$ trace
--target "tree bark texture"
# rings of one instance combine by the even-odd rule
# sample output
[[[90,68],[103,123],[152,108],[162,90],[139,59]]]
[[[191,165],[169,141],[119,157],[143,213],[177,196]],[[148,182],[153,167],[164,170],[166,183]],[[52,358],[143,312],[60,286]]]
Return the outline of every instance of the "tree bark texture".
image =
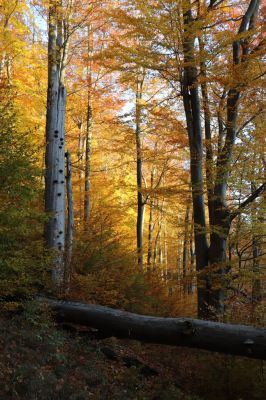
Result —
[[[40,298],[40,301],[45,302],[56,314],[59,320],[66,322],[83,325],[99,329],[113,336],[138,340],[161,344],[190,347],[260,359],[266,359],[266,329],[252,327],[250,326],[226,324],[217,322],[213,322],[187,318],[169,318],[155,317],[135,314],[98,305],[69,302]]]
[[[62,50],[66,43],[63,46],[62,17],[58,17],[59,11],[58,1],[50,1],[49,6],[49,28],[48,51],[48,81],[47,104],[46,129],[46,145],[45,164],[46,168],[45,181],[45,210],[48,216],[48,220],[45,227],[45,236],[47,247],[53,250],[55,254],[54,262],[52,272],[52,281],[55,286],[59,286],[63,284],[64,276],[64,258],[65,236],[65,155],[64,147],[65,145],[65,124],[66,90],[64,84],[64,69],[66,53],[66,48]]]
[[[79,135],[78,138],[78,148],[77,155],[78,159],[79,177],[79,216],[80,222],[84,220],[83,216],[84,206],[84,176],[85,178],[84,170],[84,166],[85,144],[85,136],[83,132],[84,128],[82,120],[78,122]]]
[[[195,38],[191,31],[191,25],[193,20],[191,7],[190,9],[184,11],[184,41],[183,45],[184,51],[184,59],[185,63],[182,80],[182,89],[183,101],[186,118],[189,141],[190,153],[190,168],[192,191],[192,195],[194,222],[195,252],[196,254],[196,268],[198,273],[202,272],[208,264],[208,247],[206,231],[205,209],[204,202],[203,162],[203,149],[201,119],[201,110],[197,77],[198,73],[195,56],[194,42]],[[198,288],[198,313],[201,318],[208,314],[208,301],[207,297],[208,283],[204,278]]]
[[[147,261],[147,265],[148,269],[151,269],[152,265],[152,260],[153,240],[153,235],[155,226],[154,219],[154,208],[155,202],[153,197],[151,197],[150,202],[150,212],[149,216],[148,235],[148,248]],[[153,190],[154,182],[154,177],[155,169],[153,165],[151,172],[151,191]]]
[[[190,206],[188,205],[186,209],[186,211],[184,223],[184,231],[183,250],[183,258],[182,262],[183,266],[183,289],[185,293],[186,293],[188,289],[187,275],[188,263],[188,256],[189,248],[188,250],[189,238],[189,222]]]
[[[89,24],[88,29],[88,57],[87,76],[88,92],[87,115],[86,132],[85,143],[85,178],[84,209],[84,219],[85,229],[88,225],[90,216],[91,206],[91,199],[90,195],[91,183],[91,149],[92,137],[93,121],[92,98],[92,63],[91,59],[93,52],[93,39],[91,30],[91,26]]]
[[[200,72],[202,80],[201,85],[202,101],[204,116],[205,145],[206,149],[206,158],[205,162],[206,178],[207,193],[208,205],[209,217],[210,225],[214,224],[213,223],[213,185],[214,181],[213,174],[213,165],[214,161],[213,156],[213,152],[211,124],[211,115],[209,103],[209,98],[207,80],[207,74],[206,63],[204,57],[204,42],[202,38],[198,38],[199,42],[200,56],[201,54],[200,65]]]
[[[241,39],[240,36],[253,29],[259,5],[259,0],[251,0],[248,8],[242,19],[236,38],[233,44],[233,79],[227,95],[227,115],[225,137],[223,141],[223,126],[219,123],[220,132],[218,146],[219,150],[214,173],[213,169],[214,165],[211,143],[211,118],[209,106],[208,90],[206,82],[207,72],[204,60],[200,61],[200,70],[203,81],[201,87],[205,125],[206,147],[206,164],[208,203],[210,220],[210,245],[208,246],[207,238],[204,199],[203,168],[203,150],[201,120],[201,107],[199,93],[199,86],[195,44],[196,30],[193,25],[194,21],[191,2],[189,8],[184,10],[184,39],[183,43],[184,57],[184,64],[182,82],[182,92],[189,140],[191,177],[195,239],[196,267],[198,274],[198,304],[199,316],[207,317],[224,311],[224,288],[226,287],[225,274],[227,270],[226,261],[226,246],[232,220],[235,215],[230,212],[226,203],[228,179],[232,161],[232,157],[237,131],[237,122],[240,94],[245,88],[239,84],[239,65],[248,62],[249,44],[250,38]],[[204,53],[204,44],[200,39],[200,53]]]
[[[66,152],[66,177],[67,199],[67,228],[66,232],[65,255],[65,281],[66,287],[70,281],[71,271],[72,252],[73,246],[74,224],[74,201],[73,196],[72,175],[72,171],[71,154],[68,152]]]
[[[239,79],[237,70],[239,65],[247,62],[247,58],[249,45],[249,39],[248,37],[243,41],[237,37],[233,44],[233,83],[227,95],[227,109],[226,132],[223,146],[217,156],[216,169],[216,177],[214,187],[213,216],[211,231],[211,236],[209,252],[209,260],[211,267],[214,271],[214,286],[218,287],[213,292],[210,301],[210,305],[220,312],[224,311],[224,292],[223,288],[227,285],[223,275],[227,272],[226,257],[226,250],[229,233],[232,220],[226,201],[228,181],[232,160],[232,155],[237,133],[237,121],[238,115],[240,94],[244,90],[238,82]],[[237,35],[241,35],[252,27],[259,5],[259,0],[251,0],[248,8],[242,19]]]
[[[142,73],[138,78],[137,84],[136,97],[136,128],[135,132],[136,140],[137,169],[136,171],[137,179],[137,222],[136,226],[137,242],[137,256],[138,268],[141,273],[143,270],[143,230],[145,211],[145,206],[143,197],[142,192],[142,180],[143,176],[142,165],[143,162],[142,157],[142,151],[141,128],[141,104],[143,88],[144,75]]]

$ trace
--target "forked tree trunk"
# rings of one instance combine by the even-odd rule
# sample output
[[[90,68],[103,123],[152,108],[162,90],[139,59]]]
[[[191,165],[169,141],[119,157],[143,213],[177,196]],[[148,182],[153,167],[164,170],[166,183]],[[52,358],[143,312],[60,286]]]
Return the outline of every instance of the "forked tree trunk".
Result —
[[[64,276],[64,258],[65,236],[65,155],[64,147],[65,145],[65,133],[64,129],[66,100],[66,90],[64,84],[64,74],[66,51],[66,42],[63,46],[63,25],[61,11],[56,0],[51,0],[49,4],[49,29],[48,52],[48,81],[47,104],[46,129],[46,146],[45,163],[46,167],[45,182],[45,210],[48,216],[48,220],[45,227],[45,237],[47,246],[54,252],[54,260],[52,272],[52,281],[55,286],[59,286],[63,284]]]
[[[232,85],[227,94],[227,111],[226,132],[224,143],[221,142],[223,138],[219,138],[219,151],[217,158],[215,173],[215,182],[208,183],[210,226],[210,245],[208,249],[204,200],[203,167],[203,151],[201,121],[201,111],[195,42],[196,34],[192,26],[194,22],[191,2],[189,1],[190,8],[184,10],[184,40],[183,44],[184,54],[184,72],[182,82],[182,89],[189,141],[191,178],[195,237],[196,267],[199,276],[198,297],[198,306],[199,316],[216,318],[217,314],[224,311],[224,290],[226,286],[225,273],[227,269],[226,262],[226,247],[231,223],[236,214],[229,212],[226,202],[227,186],[232,157],[236,137],[240,90],[244,89],[238,84],[239,76],[233,76]],[[236,38],[233,44],[233,74],[235,74],[239,65],[248,62],[249,46],[249,39],[246,35],[245,40],[238,38],[243,34],[253,30],[259,5],[259,0],[250,0],[248,8],[242,19]],[[205,120],[207,166],[206,168],[209,179],[213,179],[213,165],[211,144],[210,115],[207,86],[203,82],[202,89],[203,107]],[[201,73],[205,81],[207,76],[205,63],[201,61]],[[257,191],[249,197],[248,203],[254,200]],[[248,205],[246,200],[240,208]],[[200,45],[202,54],[203,50],[201,41]],[[214,3],[208,7],[213,8]],[[264,190],[263,185],[259,190]]]
[[[226,279],[224,276],[228,268],[226,264],[226,253],[227,241],[233,217],[228,208],[226,200],[228,181],[232,160],[233,149],[235,144],[237,132],[237,121],[238,115],[240,94],[243,89],[238,82],[239,77],[236,71],[239,65],[248,62],[249,46],[250,39],[247,36],[244,42],[238,37],[248,31],[253,30],[259,6],[259,0],[250,0],[248,8],[242,19],[238,32],[237,37],[233,43],[233,83],[228,92],[227,99],[227,115],[225,140],[220,152],[217,156],[216,169],[216,179],[214,187],[213,216],[213,220],[211,230],[211,236],[209,252],[209,260],[211,267],[215,270],[214,277],[215,281],[213,286],[218,288],[213,290],[210,299],[210,304],[217,312],[224,312],[224,297],[225,299],[224,289],[226,286]]]
[[[177,346],[181,346],[204,349],[212,351],[261,359],[266,359],[266,329],[255,328],[250,326],[238,325],[234,325],[187,318],[165,318],[140,315],[93,304],[84,304],[72,302],[67,302],[40,298],[39,300],[47,304],[56,314],[58,318],[62,321],[97,328],[111,336],[140,340],[155,343]]]

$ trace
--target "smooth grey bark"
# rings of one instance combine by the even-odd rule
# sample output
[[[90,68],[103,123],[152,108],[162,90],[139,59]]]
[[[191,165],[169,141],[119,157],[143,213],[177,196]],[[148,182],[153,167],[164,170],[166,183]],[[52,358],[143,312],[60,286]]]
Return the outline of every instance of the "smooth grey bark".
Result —
[[[226,202],[227,187],[230,168],[232,160],[232,154],[237,132],[237,121],[240,93],[244,89],[235,82],[229,90],[227,97],[227,114],[225,138],[219,137],[219,150],[215,169],[216,173],[212,195],[212,184],[208,186],[209,202],[209,211],[211,227],[210,246],[208,247],[206,231],[206,224],[204,204],[203,165],[202,161],[203,155],[201,120],[201,106],[200,101],[197,63],[195,55],[195,33],[193,33],[193,26],[194,21],[191,8],[184,10],[184,40],[183,44],[184,58],[184,69],[182,81],[182,92],[189,140],[191,177],[195,238],[196,266],[198,274],[198,309],[200,317],[215,317],[224,310],[224,288],[226,284],[225,273],[227,269],[226,260],[226,245],[232,220],[237,214],[229,211]],[[255,19],[259,4],[259,0],[251,0],[240,25],[236,39],[233,44],[233,72],[239,64],[247,62],[248,48],[248,38],[240,39],[241,35],[254,27]],[[207,142],[207,163],[212,156],[211,148],[208,144],[208,138],[211,139],[210,122],[210,114],[208,106],[208,95],[207,86],[202,85],[203,108],[205,119],[205,131]],[[206,65],[201,61],[201,74],[206,77]],[[223,136],[223,128],[219,127],[221,131],[219,136]],[[210,176],[210,172],[208,165],[207,172]]]
[[[224,298],[225,294],[223,289],[226,285],[226,279],[224,276],[228,269],[226,262],[226,246],[232,220],[232,216],[226,202],[228,180],[232,159],[233,148],[235,143],[237,131],[237,121],[238,115],[240,94],[243,88],[235,82],[229,90],[227,97],[227,109],[226,132],[224,142],[220,152],[217,157],[216,168],[216,176],[214,188],[213,215],[209,253],[209,261],[212,268],[216,271],[214,279],[216,280],[215,287],[218,280],[218,288],[212,294],[210,301],[210,305],[214,307],[218,312],[223,312],[224,306]],[[233,68],[235,69],[239,65],[247,62],[247,58],[249,45],[249,41],[247,38],[243,41],[238,37],[233,43]],[[242,19],[237,36],[241,35],[249,30],[254,23],[254,19],[257,13],[259,5],[259,0],[251,0],[248,8]]]
[[[65,121],[66,91],[64,84],[64,73],[67,54],[67,42],[64,37],[62,16],[59,11],[60,6],[57,1],[51,0],[49,4],[48,39],[48,81],[47,104],[46,127],[46,145],[45,164],[46,168],[45,179],[45,209],[48,219],[45,225],[45,238],[47,247],[51,249],[54,253],[54,259],[52,273],[52,282],[54,286],[59,286],[63,284],[64,276],[64,258],[65,236],[65,164],[64,160],[65,154],[64,148],[65,144],[65,130],[64,125]]]
[[[203,162],[203,150],[201,120],[201,110],[199,94],[198,73],[196,64],[194,44],[195,37],[191,30],[191,26],[193,22],[192,8],[185,10],[183,15],[184,21],[184,40],[183,44],[184,58],[184,68],[182,80],[182,91],[183,101],[187,125],[187,129],[189,141],[190,153],[190,170],[191,178],[194,224],[195,249],[196,255],[196,268],[199,276],[201,273],[201,281],[198,285],[198,315],[205,318],[208,314],[208,281],[202,274],[208,263],[208,247],[206,231],[205,209],[204,202]]]
[[[143,270],[143,231],[145,212],[145,204],[142,192],[142,181],[143,177],[142,162],[143,164],[142,155],[142,151],[141,128],[141,102],[143,93],[144,73],[138,75],[136,94],[136,113],[135,118],[136,130],[135,128],[136,146],[137,165],[136,169],[137,187],[137,221],[136,225],[137,245],[137,257],[138,269],[141,273]]]
[[[88,55],[87,78],[88,89],[87,112],[86,130],[85,143],[85,180],[84,205],[84,221],[85,229],[88,225],[90,216],[91,206],[91,200],[90,196],[91,186],[91,150],[92,138],[93,120],[92,97],[92,66],[93,44],[93,38],[91,29],[91,25],[88,25]]]
[[[140,315],[93,304],[85,304],[42,298],[38,299],[47,305],[56,313],[57,317],[60,321],[69,322],[96,328],[108,333],[110,336],[114,336],[168,345],[189,347],[230,354],[243,356],[260,359],[266,359],[266,329],[260,328],[255,328],[250,326],[226,324],[217,322],[204,321],[190,318],[166,318]]]
[[[72,253],[73,247],[74,225],[74,200],[73,196],[72,175],[72,171],[71,154],[67,151],[65,155],[66,159],[66,177],[67,199],[67,227],[66,232],[65,255],[65,285],[67,286],[69,283],[71,275],[71,271]]]

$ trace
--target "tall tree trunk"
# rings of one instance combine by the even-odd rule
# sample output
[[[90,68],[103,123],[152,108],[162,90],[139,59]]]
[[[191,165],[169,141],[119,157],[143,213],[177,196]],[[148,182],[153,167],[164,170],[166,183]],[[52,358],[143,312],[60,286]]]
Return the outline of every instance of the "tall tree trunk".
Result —
[[[72,253],[73,245],[74,223],[74,201],[73,197],[72,178],[72,170],[71,155],[68,151],[65,155],[66,157],[66,177],[67,199],[67,228],[66,232],[65,255],[65,284],[67,288],[70,282],[71,272]]]
[[[207,196],[208,202],[209,220],[211,226],[213,223],[213,186],[214,182],[213,171],[213,151],[212,144],[211,121],[211,115],[209,103],[209,98],[207,82],[207,71],[206,64],[204,56],[204,44],[203,39],[199,37],[200,59],[200,64],[201,84],[202,102],[204,114],[204,126],[205,136],[206,158],[205,164],[206,176]]]
[[[159,211],[159,214],[157,224],[158,227],[156,236],[155,238],[153,256],[153,266],[154,270],[158,265],[158,261],[159,249],[159,243],[161,231],[162,224],[161,217],[161,212]],[[157,208],[159,209],[159,203],[157,200]]]
[[[45,208],[48,218],[45,228],[45,237],[47,246],[55,253],[52,274],[52,281],[55,286],[59,286],[63,284],[64,276],[64,262],[65,232],[65,176],[64,172],[65,168],[64,157],[65,136],[64,125],[65,121],[66,91],[64,84],[64,73],[67,49],[66,42],[63,37],[63,31],[62,10],[57,0],[51,0],[49,4],[49,21],[48,26],[49,30],[48,49],[48,81],[47,104],[46,129],[46,147],[45,164],[46,168],[45,181]]]
[[[148,234],[148,246],[147,263],[148,269],[151,269],[152,261],[153,240],[153,235],[155,226],[154,221],[154,201],[153,197],[151,197],[150,204],[150,213],[149,217]],[[151,190],[153,190],[154,178],[154,167],[152,167],[151,174]]]
[[[189,140],[192,193],[194,221],[196,261],[197,274],[201,273],[201,282],[199,282],[202,287],[198,287],[198,309],[200,317],[216,317],[217,313],[223,312],[224,306],[224,292],[225,280],[223,276],[226,269],[226,244],[232,220],[235,216],[230,214],[226,202],[227,187],[233,149],[235,143],[237,128],[238,105],[240,94],[243,87],[239,86],[238,65],[247,61],[249,49],[249,38],[243,40],[239,37],[254,27],[257,12],[259,5],[259,0],[250,0],[249,6],[241,22],[236,39],[233,44],[233,83],[227,94],[227,112],[226,133],[224,144],[219,143],[221,150],[217,156],[216,169],[216,175],[213,192],[213,200],[210,205],[211,232],[209,250],[207,242],[204,203],[203,169],[202,164],[203,152],[201,122],[200,116],[201,110],[199,96],[199,89],[195,42],[196,33],[193,27],[194,20],[190,0],[188,3],[189,7],[184,9],[183,15],[184,19],[184,40],[183,44],[184,58],[184,72],[182,81],[183,85],[182,90]],[[211,135],[210,128],[210,113],[207,105],[208,99],[207,87],[202,86],[202,91],[205,121],[206,138]],[[205,64],[201,62],[201,73],[206,76]],[[207,158],[212,156],[210,152],[211,148],[207,146]],[[210,263],[210,271],[206,274],[206,268]]]
[[[163,240],[163,264],[165,280],[167,281],[168,277],[168,251],[167,234],[167,226],[166,221],[164,221],[164,225]]]
[[[188,252],[189,232],[189,220],[190,206],[188,205],[186,209],[184,224],[184,232],[183,251],[183,257],[182,261],[183,269],[183,290],[186,294],[188,290],[187,274],[188,260]]]
[[[177,247],[177,261],[176,259],[177,265],[177,269],[178,279],[179,283],[180,281],[182,282],[183,273],[182,268],[182,240],[181,235],[179,238],[178,236]]]
[[[194,225],[194,219],[192,214],[189,238],[190,257],[190,280],[188,284],[188,291],[189,293],[193,293],[195,288],[194,281],[195,270],[194,269],[194,261],[195,263],[194,256],[194,247],[193,249],[194,243],[193,237]]]
[[[183,14],[184,18],[184,41],[183,45],[184,53],[184,69],[182,81],[182,91],[184,107],[186,118],[189,141],[190,153],[190,167],[192,191],[192,196],[194,220],[195,251],[196,253],[196,267],[198,274],[201,273],[201,278],[198,285],[198,315],[205,318],[208,314],[208,283],[205,276],[202,273],[208,264],[208,248],[206,230],[204,199],[203,166],[203,150],[201,120],[201,112],[199,94],[199,85],[197,80],[198,72],[196,65],[194,42],[196,37],[192,32],[191,24],[193,23],[192,9],[190,8],[185,10]]]
[[[151,269],[152,261],[153,242],[153,235],[155,226],[154,221],[154,205],[153,198],[150,203],[150,213],[149,218],[148,237],[148,248],[147,263],[148,269]]]
[[[7,81],[7,85],[10,86],[12,85],[12,61],[9,55],[8,57],[7,55],[6,60],[6,73]]]
[[[237,71],[237,66],[247,62],[248,48],[248,39],[242,40],[238,38],[233,42],[233,84],[228,93],[227,100],[227,111],[226,134],[224,145],[217,157],[216,170],[216,179],[214,187],[213,224],[211,232],[211,236],[209,254],[209,259],[212,270],[211,273],[211,278],[214,282],[211,284],[217,289],[212,290],[209,303],[218,313],[224,312],[224,299],[225,295],[224,290],[226,283],[224,276],[227,270],[226,259],[226,246],[232,219],[226,201],[227,188],[233,150],[236,138],[237,128],[237,121],[239,105],[239,101],[241,90],[238,81],[239,79]],[[253,27],[259,4],[259,0],[251,0],[248,9],[243,17],[238,32],[238,36],[249,30]]]
[[[148,236],[148,246],[147,263],[148,269],[150,269],[152,264],[152,259],[153,241],[153,234],[155,226],[154,221],[154,205],[153,198],[150,203],[150,213],[149,217]]]
[[[91,25],[88,25],[88,60],[87,73],[88,95],[87,112],[86,135],[85,140],[86,144],[85,151],[85,182],[84,205],[84,221],[85,229],[88,225],[90,216],[91,204],[90,192],[91,182],[91,151],[92,135],[93,121],[92,98],[92,62],[91,58],[93,53],[93,39],[91,29]]]
[[[262,298],[262,288],[260,276],[261,270],[260,261],[261,263],[260,257],[262,253],[260,238],[253,231],[252,234],[252,242],[253,264],[253,269],[254,277],[252,283],[252,298],[255,300],[259,300],[259,302]],[[253,229],[254,231],[254,226],[257,222],[258,214],[257,210],[252,211],[252,223]],[[251,189],[252,193],[255,190],[255,186],[253,182],[251,184]],[[260,222],[263,224],[264,220]]]
[[[78,159],[79,177],[79,218],[81,224],[83,220],[84,202],[84,156],[85,150],[84,152],[85,139],[83,129],[84,124],[81,120],[78,124],[79,133],[78,140],[78,148],[77,155]]]
[[[162,236],[163,218],[163,202],[162,205],[159,210],[158,226],[158,230],[156,238],[156,244],[157,250],[156,248],[158,259],[158,265],[161,269],[163,261],[162,244]],[[161,273],[163,272],[161,271],[160,271]]]
[[[138,268],[141,273],[143,270],[143,228],[144,224],[145,208],[143,196],[142,191],[142,173],[143,175],[142,166],[142,151],[141,128],[141,103],[143,91],[144,74],[143,73],[138,76],[136,95],[136,128],[135,132],[136,138],[136,144],[137,166],[137,222],[136,226],[137,236],[137,256]]]

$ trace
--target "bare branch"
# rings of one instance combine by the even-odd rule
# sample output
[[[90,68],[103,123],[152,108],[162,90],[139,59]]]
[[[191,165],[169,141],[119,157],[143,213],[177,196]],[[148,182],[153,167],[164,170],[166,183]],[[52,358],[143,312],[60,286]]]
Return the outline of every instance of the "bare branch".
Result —
[[[265,191],[266,187],[266,182],[264,182],[261,186],[252,193],[248,197],[245,201],[241,203],[237,210],[231,212],[231,216],[230,217],[231,221],[239,214],[250,204]]]

